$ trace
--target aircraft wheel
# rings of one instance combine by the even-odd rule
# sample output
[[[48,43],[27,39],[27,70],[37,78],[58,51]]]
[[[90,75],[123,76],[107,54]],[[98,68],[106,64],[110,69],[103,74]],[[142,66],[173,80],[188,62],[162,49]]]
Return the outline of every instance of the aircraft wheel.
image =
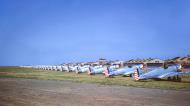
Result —
[[[132,74],[130,74],[129,77],[132,77]]]
[[[171,77],[168,77],[167,80],[170,81],[171,81]]]
[[[177,81],[180,82],[181,82],[182,78],[179,76],[177,76]]]
[[[176,81],[177,80],[175,75],[173,78],[173,81]]]

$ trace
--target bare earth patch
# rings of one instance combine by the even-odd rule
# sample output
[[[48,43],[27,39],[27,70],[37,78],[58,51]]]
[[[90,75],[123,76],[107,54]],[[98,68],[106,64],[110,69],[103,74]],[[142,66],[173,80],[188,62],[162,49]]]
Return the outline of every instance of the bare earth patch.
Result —
[[[100,85],[94,84],[80,83],[76,83],[69,81],[63,81],[43,80],[27,79],[7,78],[0,78],[0,102],[2,106],[90,106],[112,106],[122,106],[126,105],[131,106],[140,106],[144,105],[149,106],[189,106],[190,102],[189,100],[190,96],[190,91],[186,90],[163,90],[159,89],[139,88],[132,87],[116,86]]]

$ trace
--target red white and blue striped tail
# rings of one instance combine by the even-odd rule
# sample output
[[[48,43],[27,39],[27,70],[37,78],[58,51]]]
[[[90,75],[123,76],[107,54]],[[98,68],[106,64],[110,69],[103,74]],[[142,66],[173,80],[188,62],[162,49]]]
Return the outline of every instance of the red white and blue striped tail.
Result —
[[[139,73],[137,68],[134,73],[134,78],[137,82],[139,79]]]
[[[87,73],[89,74],[87,75],[92,75],[92,70],[90,66],[89,69]]]
[[[107,67],[104,73],[105,73],[105,76],[107,77],[111,76],[109,74],[109,67]]]

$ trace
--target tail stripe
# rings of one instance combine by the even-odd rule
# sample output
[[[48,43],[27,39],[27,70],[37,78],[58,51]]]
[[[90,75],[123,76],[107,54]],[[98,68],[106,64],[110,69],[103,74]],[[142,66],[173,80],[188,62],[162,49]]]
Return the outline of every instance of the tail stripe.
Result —
[[[92,72],[91,67],[89,67],[88,74],[89,75],[93,74],[90,72]]]
[[[138,70],[137,69],[134,73],[134,78],[135,80],[139,80]]]
[[[105,71],[105,76],[108,77],[109,77],[109,67],[107,67],[107,69]]]

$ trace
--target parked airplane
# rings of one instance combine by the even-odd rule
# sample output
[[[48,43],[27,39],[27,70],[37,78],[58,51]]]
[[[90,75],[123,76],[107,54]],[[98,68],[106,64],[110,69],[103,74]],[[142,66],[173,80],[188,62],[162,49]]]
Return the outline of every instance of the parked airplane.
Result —
[[[53,68],[54,67],[50,66],[49,65],[48,70],[53,70]]]
[[[103,67],[101,64],[100,66],[90,67],[89,66],[88,74],[91,75],[98,74],[102,74],[107,68],[108,67]]]
[[[78,73],[82,73],[87,72],[89,71],[89,67],[91,66],[87,65],[84,65],[86,66],[78,66],[76,71],[74,72]]]
[[[134,74],[134,79],[137,80],[152,79],[159,79],[166,78],[171,79],[171,77],[172,77],[176,78],[175,76],[177,76],[177,80],[177,81],[181,81],[181,78],[177,75],[186,74],[190,74],[190,72],[181,72],[181,65],[177,65],[179,64],[171,66],[170,66],[166,69],[162,68],[158,68],[153,70],[146,73],[140,73],[139,70],[136,70]]]
[[[70,72],[69,71],[69,66],[67,65],[63,65],[62,67],[62,71]]]
[[[63,71],[62,67],[63,66],[59,65],[55,68],[57,68],[57,71]]]
[[[142,70],[144,66],[141,64],[137,65],[135,65],[130,68],[128,66],[121,68],[117,69],[111,68],[108,67],[106,71],[105,72],[106,77],[114,76],[121,75],[132,75],[135,71],[136,69],[141,70]]]
[[[57,66],[55,65],[53,65],[53,71],[57,71]]]
[[[68,69],[66,72],[75,72],[77,70],[77,66],[73,66],[69,65],[68,67],[67,65]]]

